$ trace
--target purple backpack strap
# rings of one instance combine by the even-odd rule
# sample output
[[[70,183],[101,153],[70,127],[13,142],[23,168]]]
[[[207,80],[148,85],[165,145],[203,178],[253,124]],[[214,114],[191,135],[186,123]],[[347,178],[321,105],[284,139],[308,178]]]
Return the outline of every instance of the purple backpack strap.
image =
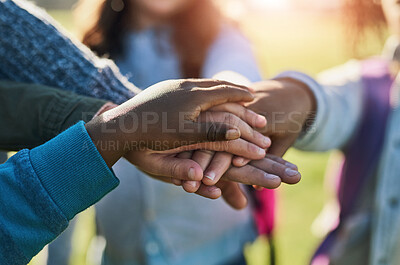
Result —
[[[255,205],[253,212],[254,217],[257,229],[259,235],[268,235],[266,236],[272,235],[274,227],[275,213],[275,190],[264,189],[259,191],[253,189],[253,193]]]
[[[373,59],[362,62],[362,80],[364,88],[364,102],[362,119],[358,129],[345,151],[345,159],[341,173],[339,177],[338,194],[338,198],[340,209],[339,221],[337,227],[331,231],[317,250],[312,260],[311,264],[316,265],[325,265],[329,264],[329,253],[331,248],[335,242],[342,223],[355,209],[357,200],[368,180],[372,177],[376,170],[384,141],[387,120],[390,110],[390,91],[393,81],[389,69],[389,65],[386,60],[378,59]]]
[[[275,250],[275,246],[273,238],[273,233],[275,222],[275,216],[276,194],[276,190],[264,189],[259,191],[255,189],[248,185],[250,198],[252,200],[254,205],[253,210],[253,215],[258,234],[266,236],[269,244],[269,254],[270,260],[269,264],[272,265],[276,264]]]

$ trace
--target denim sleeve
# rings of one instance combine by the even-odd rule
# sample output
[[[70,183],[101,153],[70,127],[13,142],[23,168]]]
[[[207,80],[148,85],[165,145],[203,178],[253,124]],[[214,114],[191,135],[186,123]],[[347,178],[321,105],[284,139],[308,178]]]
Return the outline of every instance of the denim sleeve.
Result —
[[[41,85],[29,84],[6,81],[0,81],[0,129],[0,149],[16,151],[26,148],[33,148],[53,138],[63,131],[70,127],[81,120],[88,122],[93,116],[107,101],[78,95],[74,93]]]
[[[230,71],[235,72],[245,77],[252,82],[256,82],[261,81],[262,78],[254,55],[250,41],[237,29],[230,25],[224,24],[218,36],[210,48],[207,55],[203,68],[202,77],[206,78],[210,78],[222,71]]]
[[[4,164],[0,166],[0,256],[1,264],[25,264],[45,246],[60,234],[67,226],[69,221],[77,214],[96,202],[117,186],[119,182],[100,155],[86,131],[82,121],[50,141],[30,151],[25,149],[17,153]]]
[[[363,93],[361,78],[360,65],[358,61],[351,61],[343,65],[326,71],[319,75],[318,82],[307,75],[299,72],[291,71],[284,72],[278,75],[277,78],[282,77],[295,79],[307,85],[311,90],[316,98],[317,110],[313,124],[301,136],[297,141],[295,145],[296,148],[307,151],[325,151],[333,149],[343,149],[351,138],[359,124],[361,118]]]
[[[86,47],[66,34],[60,26],[48,15],[44,11],[24,0],[0,0],[0,79],[29,83],[35,83],[72,91],[78,94],[108,100],[118,104],[122,103],[134,96],[139,90],[126,80],[112,61],[98,58]]]

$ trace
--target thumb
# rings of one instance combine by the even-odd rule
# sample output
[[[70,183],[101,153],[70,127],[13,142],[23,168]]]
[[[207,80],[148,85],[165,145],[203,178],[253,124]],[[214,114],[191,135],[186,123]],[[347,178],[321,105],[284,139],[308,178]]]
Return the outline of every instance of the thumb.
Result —
[[[248,102],[253,101],[254,97],[249,90],[245,89],[232,85],[221,85],[210,88],[199,88],[200,94],[198,98],[200,107],[202,112],[214,106],[222,104],[229,102]]]
[[[283,156],[287,151],[294,143],[295,142],[297,137],[295,136],[292,137],[277,137],[272,140],[271,139],[272,143],[267,153],[280,157],[284,157]]]
[[[240,187],[238,183],[226,181],[220,181],[215,185],[221,189],[223,198],[227,204],[231,206],[233,208],[238,210],[242,209],[246,207],[248,202],[247,198],[243,191]]]

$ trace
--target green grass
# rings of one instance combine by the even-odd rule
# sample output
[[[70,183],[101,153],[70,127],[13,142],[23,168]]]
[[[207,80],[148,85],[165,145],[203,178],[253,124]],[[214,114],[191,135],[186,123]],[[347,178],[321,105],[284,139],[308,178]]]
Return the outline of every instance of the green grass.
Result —
[[[342,63],[349,59],[351,55],[350,39],[344,35],[339,18],[333,14],[291,13],[267,13],[260,15],[252,15],[243,20],[241,24],[243,30],[253,43],[259,63],[265,78],[270,77],[283,70],[292,69],[300,70],[313,75],[325,69]],[[326,165],[330,153],[307,153],[294,150],[290,150],[285,158],[298,165],[303,177],[300,184],[293,186],[282,186],[279,190],[278,221],[276,233],[278,265],[301,265],[307,263],[320,239],[311,232],[311,224],[322,208],[326,197],[323,185]],[[84,265],[86,248],[93,233],[92,210],[80,216],[80,223],[74,237],[74,251],[72,259],[72,265]],[[256,243],[246,248],[246,254],[250,265],[268,264],[267,247],[263,239],[259,239]],[[52,11],[51,14],[70,31],[74,30],[71,13],[63,11]],[[372,39],[365,43],[361,50],[364,56],[374,54],[381,49],[382,43]],[[43,258],[39,257],[30,263],[34,265],[43,264]]]

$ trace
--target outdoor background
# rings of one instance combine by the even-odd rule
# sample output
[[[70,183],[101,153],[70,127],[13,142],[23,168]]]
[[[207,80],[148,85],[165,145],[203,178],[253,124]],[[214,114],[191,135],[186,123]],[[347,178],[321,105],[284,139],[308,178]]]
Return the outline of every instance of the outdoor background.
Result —
[[[243,31],[254,44],[254,48],[265,79],[271,77],[283,70],[293,69],[305,72],[314,76],[320,71],[343,63],[354,56],[351,44],[351,39],[346,33],[347,26],[340,15],[340,0],[321,1],[309,0],[255,0],[251,1],[239,0],[220,0],[221,6],[226,13],[238,20]],[[333,194],[325,191],[328,185],[324,184],[325,169],[328,163],[329,153],[306,153],[291,149],[285,158],[298,165],[303,177],[300,184],[293,186],[282,185],[279,189],[279,199],[276,238],[278,265],[298,265],[307,264],[313,251],[321,239],[321,231],[319,224],[313,222],[320,212],[324,203]],[[92,265],[84,257],[91,238],[94,234],[92,217],[94,212],[90,209],[81,215],[73,241],[73,265]],[[70,9],[74,1],[52,1],[42,0],[37,2],[49,10],[50,14],[74,35],[74,29],[73,17]],[[265,242],[261,239],[245,250],[250,265],[267,264],[268,253]],[[379,53],[383,43],[377,39],[371,38],[363,43],[359,50],[358,56],[363,57]],[[32,261],[31,265],[44,264],[45,251]]]

